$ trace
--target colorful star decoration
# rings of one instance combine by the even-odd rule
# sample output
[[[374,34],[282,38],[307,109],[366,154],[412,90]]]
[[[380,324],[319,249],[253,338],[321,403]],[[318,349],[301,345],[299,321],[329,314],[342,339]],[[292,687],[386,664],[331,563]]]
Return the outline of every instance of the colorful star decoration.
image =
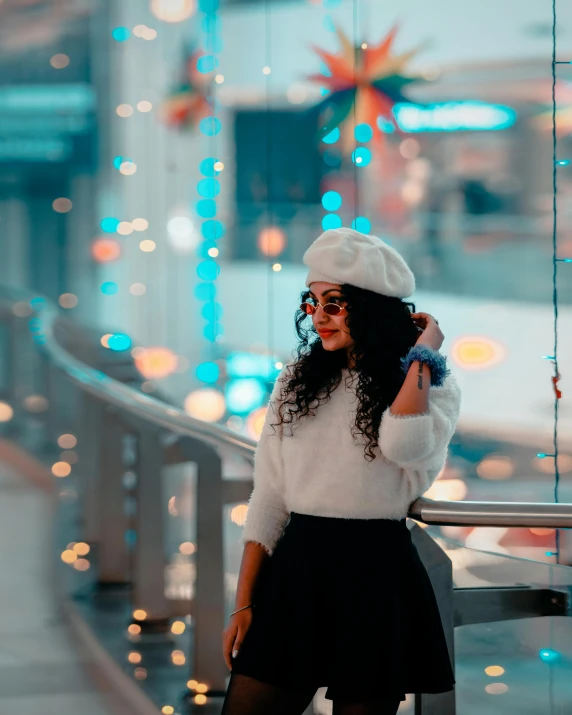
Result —
[[[203,52],[199,50],[192,52],[186,52],[184,60],[183,79],[181,83],[164,102],[162,109],[162,118],[169,126],[181,128],[188,127],[194,128],[203,118],[212,114],[212,107],[209,98],[212,79],[214,72],[202,73],[197,68],[197,61]]]
[[[395,26],[377,46],[364,43],[355,47],[339,27],[335,29],[342,49],[339,54],[331,54],[319,48],[313,47],[324,63],[331,76],[313,75],[308,78],[329,90],[328,96],[317,106],[323,111],[321,118],[321,133],[324,137],[338,127],[344,131],[344,149],[352,147],[353,137],[347,130],[361,124],[370,125],[378,141],[384,137],[378,125],[378,117],[382,117],[398,129],[392,111],[395,103],[408,101],[401,91],[408,85],[423,80],[417,77],[403,75],[407,63],[419,52],[418,48],[401,55],[392,55],[392,49],[397,31]]]

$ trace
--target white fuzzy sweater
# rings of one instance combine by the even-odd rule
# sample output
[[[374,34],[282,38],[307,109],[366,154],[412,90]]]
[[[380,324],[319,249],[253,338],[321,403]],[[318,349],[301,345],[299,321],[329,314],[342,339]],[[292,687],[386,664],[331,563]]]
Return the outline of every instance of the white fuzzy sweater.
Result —
[[[383,412],[378,442],[373,448],[376,458],[368,462],[364,455],[365,438],[360,433],[353,439],[351,429],[357,407],[355,388],[357,376],[346,369],[342,373],[342,381],[332,393],[329,401],[320,403],[315,416],[307,416],[291,425],[269,426],[279,421],[276,412],[281,385],[292,363],[283,368],[275,383],[270,399],[265,421],[254,459],[254,482],[241,542],[254,541],[264,546],[271,555],[291,512],[343,518],[381,518],[400,519],[406,516],[410,504],[428,489],[445,465],[450,440],[454,433],[460,411],[461,393],[454,375],[450,373],[441,387],[429,386],[429,409],[427,413],[402,416],[392,414],[389,407]]]

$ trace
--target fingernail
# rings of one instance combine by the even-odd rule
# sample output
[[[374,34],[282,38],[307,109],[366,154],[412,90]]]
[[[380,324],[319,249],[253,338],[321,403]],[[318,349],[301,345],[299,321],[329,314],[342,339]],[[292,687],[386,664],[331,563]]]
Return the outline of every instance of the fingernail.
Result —
[[[232,657],[235,658],[238,654],[238,650],[234,650],[232,653]]]

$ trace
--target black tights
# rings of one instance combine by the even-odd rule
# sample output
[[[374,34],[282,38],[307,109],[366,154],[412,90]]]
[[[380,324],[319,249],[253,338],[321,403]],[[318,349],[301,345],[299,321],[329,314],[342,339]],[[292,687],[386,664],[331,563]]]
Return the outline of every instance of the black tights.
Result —
[[[231,675],[230,680],[222,709],[221,715],[302,715],[315,696],[316,689],[308,690],[299,690],[287,689],[261,681],[250,676],[236,673]],[[371,701],[345,701],[333,700],[333,715],[396,715],[401,701],[399,696],[387,696]]]

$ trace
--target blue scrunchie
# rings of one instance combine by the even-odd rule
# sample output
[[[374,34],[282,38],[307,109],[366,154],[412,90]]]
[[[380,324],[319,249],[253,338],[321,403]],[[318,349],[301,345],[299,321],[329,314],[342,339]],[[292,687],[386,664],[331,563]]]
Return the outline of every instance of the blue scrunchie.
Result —
[[[415,361],[419,361],[428,365],[430,369],[431,377],[430,386],[441,386],[450,372],[446,365],[446,356],[431,348],[425,345],[414,345],[408,352],[404,358],[400,358],[404,373],[407,374],[411,364]]]

